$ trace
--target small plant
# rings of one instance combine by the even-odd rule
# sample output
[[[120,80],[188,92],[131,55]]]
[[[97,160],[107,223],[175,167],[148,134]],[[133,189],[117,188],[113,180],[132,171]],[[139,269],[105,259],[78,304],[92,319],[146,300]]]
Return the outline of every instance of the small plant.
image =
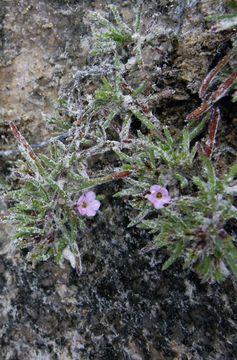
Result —
[[[195,128],[189,127],[185,128],[179,136],[179,140],[172,136],[168,128],[164,126],[163,131],[159,137],[151,135],[144,135],[140,132],[136,141],[129,151],[122,151],[118,149],[113,149],[123,163],[122,170],[132,171],[132,176],[126,179],[126,188],[115,195],[117,196],[128,195],[132,195],[139,198],[153,185],[157,183],[167,186],[179,186],[184,189],[189,183],[189,172],[192,167],[197,150],[196,145],[191,146],[191,142],[199,133],[203,128],[205,124],[205,119]],[[140,207],[144,206],[143,200]]]
[[[215,281],[220,282],[228,273],[227,267],[237,277],[237,251],[233,234],[229,234],[225,229],[226,222],[232,218],[237,218],[237,211],[233,204],[230,194],[236,191],[236,186],[230,185],[233,181],[234,176],[237,174],[237,163],[232,167],[227,175],[222,179],[218,179],[215,174],[214,169],[208,157],[202,156],[204,168],[206,172],[205,178],[198,176],[192,178],[193,185],[197,186],[198,191],[195,195],[181,196],[172,199],[169,206],[161,209],[159,217],[148,220],[142,220],[138,227],[148,230],[151,234],[155,234],[153,244],[155,248],[166,248],[169,256],[161,269],[166,270],[171,264],[179,258],[183,260],[185,268],[193,268],[201,277],[203,281]]]
[[[203,281],[221,281],[228,272],[227,267],[237,276],[237,252],[234,237],[225,231],[225,225],[227,221],[237,216],[237,211],[233,204],[232,192],[236,191],[233,180],[237,172],[236,163],[231,169],[228,175],[221,180],[216,177],[213,166],[207,156],[201,155],[202,161],[198,168],[198,159],[194,163],[194,158],[197,154],[198,144],[191,147],[190,143],[204,127],[206,118],[196,127],[191,130],[185,129],[179,141],[172,137],[168,129],[164,127],[164,139],[151,141],[145,135],[140,135],[141,145],[137,145],[135,157],[117,151],[118,156],[124,162],[123,169],[132,171],[132,176],[126,179],[126,188],[115,195],[127,197],[131,206],[138,211],[138,215],[134,217],[129,226],[136,225],[140,228],[148,230],[152,234],[159,234],[154,237],[154,242],[147,247],[151,249],[164,247],[170,256],[163,266],[163,270],[167,269],[179,257],[183,259],[185,268],[192,268],[199,273]],[[206,172],[206,178],[195,176],[190,177],[190,173],[203,167]],[[155,217],[154,209],[161,209],[159,215]],[[185,189],[187,195],[182,195],[182,189]],[[169,187],[169,193],[162,186]],[[195,187],[199,190],[194,192]],[[149,220],[145,220],[148,216]]]
[[[133,51],[137,64],[142,64],[141,47],[145,40],[145,38],[141,36],[141,6],[138,11],[133,29],[128,26],[123,20],[120,15],[117,9],[114,5],[110,5],[109,8],[112,12],[114,18],[115,24],[111,22],[97,12],[91,12],[91,19],[95,21],[99,26],[99,32],[94,31],[95,45],[92,51],[92,55],[103,55],[112,52],[118,51],[128,45],[133,45]]]
[[[75,267],[80,274],[81,268],[80,255],[77,243],[78,237],[86,226],[85,220],[78,214],[89,216],[94,216],[99,208],[100,202],[96,200],[94,192],[90,191],[85,193],[85,191],[99,184],[119,178],[120,174],[114,174],[103,177],[90,179],[85,169],[84,164],[76,161],[75,143],[71,142],[68,146],[59,141],[53,143],[51,146],[50,157],[43,154],[37,156],[17,128],[14,123],[10,123],[10,126],[26,162],[19,161],[17,169],[14,172],[15,178],[18,182],[18,189],[7,192],[6,197],[13,205],[9,210],[10,214],[5,220],[14,224],[16,228],[14,237],[17,245],[28,250],[28,259],[34,263],[47,260],[53,255],[58,263],[70,253],[78,260]],[[80,193],[83,193],[77,202],[76,201]]]
[[[157,118],[150,113],[145,113],[146,105],[143,98],[139,98],[145,87],[144,82],[135,90],[130,87],[122,76],[120,71],[121,67],[119,65],[115,74],[115,84],[110,84],[104,77],[102,80],[103,84],[101,88],[95,92],[95,108],[106,110],[108,113],[105,120],[102,125],[103,129],[107,129],[114,119],[119,116],[122,121],[122,126],[119,132],[120,141],[127,140],[129,133],[133,116],[141,122],[147,129],[156,134],[158,134],[159,122]]]
[[[211,161],[220,114],[218,107],[218,101],[225,96],[237,77],[237,72],[229,74],[217,89],[208,94],[209,89],[233,54],[226,55],[204,80],[199,93],[202,103],[200,107],[187,116],[187,120],[195,119],[178,132],[164,126],[153,113],[152,105],[153,90],[138,78],[133,87],[129,83],[127,74],[134,68],[140,69],[143,64],[142,53],[143,48],[156,33],[151,31],[146,35],[141,35],[141,8],[139,8],[134,27],[130,28],[122,19],[116,7],[110,6],[114,19],[113,23],[97,13],[91,13],[92,18],[100,25],[100,31],[95,33],[96,42],[93,55],[109,55],[109,66],[93,66],[77,73],[78,81],[91,75],[102,76],[100,84],[92,94],[87,94],[81,99],[77,98],[75,110],[72,98],[68,100],[62,99],[60,105],[63,115],[47,121],[57,136],[47,142],[50,151],[37,155],[22,135],[14,123],[9,123],[24,159],[18,162],[12,173],[16,189],[6,191],[6,198],[10,206],[9,215],[5,217],[5,221],[12,222],[16,229],[14,238],[17,245],[28,250],[27,258],[34,263],[53,257],[60,264],[65,258],[77,272],[81,273],[80,243],[83,238],[83,232],[88,230],[86,218],[92,218],[104,208],[92,188],[101,184],[123,178],[123,189],[113,196],[125,198],[132,208],[133,217],[129,225],[147,230],[154,238],[148,248],[165,248],[168,256],[163,266],[163,271],[179,258],[183,261],[184,267],[192,269],[200,275],[203,281],[222,281],[230,270],[237,278],[237,250],[234,235],[226,230],[226,224],[229,220],[236,217],[236,208],[233,202],[233,195],[236,191],[237,164],[232,165],[227,175],[218,178]],[[195,140],[201,136],[208,120],[206,113],[211,110],[210,128],[208,140],[202,145]],[[96,156],[102,157],[105,153],[111,155],[113,160],[98,170],[92,159]],[[128,55],[126,64],[120,60],[125,50]],[[134,121],[140,125],[134,130]],[[108,72],[111,78],[104,76]]]

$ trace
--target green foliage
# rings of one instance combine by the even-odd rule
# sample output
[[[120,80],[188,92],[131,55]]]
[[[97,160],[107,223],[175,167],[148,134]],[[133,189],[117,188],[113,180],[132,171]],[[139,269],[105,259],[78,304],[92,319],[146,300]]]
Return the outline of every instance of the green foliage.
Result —
[[[142,47],[145,41],[147,40],[146,37],[141,35],[141,10],[142,12],[141,6],[139,6],[135,21],[132,27],[129,27],[124,21],[120,15],[117,9],[114,5],[109,5],[108,7],[111,11],[114,19],[114,23],[108,20],[97,12],[91,12],[91,19],[97,23],[99,30],[94,32],[95,45],[92,51],[92,55],[102,55],[107,54],[111,52],[116,52],[122,49],[126,46],[130,45],[132,48],[131,53],[135,56],[136,64],[140,65],[143,63],[142,54]]]
[[[98,31],[94,30],[94,36],[95,44],[91,54],[98,56],[107,55],[107,57],[109,53],[114,53],[119,52],[125,49],[125,47],[131,47],[129,52],[132,57],[130,60],[134,58],[135,61],[131,60],[134,65],[143,65],[142,50],[145,43],[156,36],[157,36],[157,32],[150,29],[146,36],[141,34],[142,26],[142,6],[139,6],[137,12],[136,17],[134,23],[131,27],[127,25],[118,12],[117,7],[113,5],[109,5],[108,7],[111,11],[113,16],[114,22],[110,21],[97,12],[91,12],[91,19],[94,20],[98,27]]]
[[[196,194],[187,196],[180,196],[172,202],[171,206],[164,208],[160,211],[161,215],[151,220],[143,220],[138,226],[149,231],[153,234],[158,234],[154,236],[154,242],[157,248],[166,248],[169,255],[168,259],[163,266],[163,270],[167,269],[171,264],[179,258],[183,258],[184,268],[192,268],[199,273],[203,281],[222,281],[228,272],[227,268],[232,271],[235,276],[237,275],[237,252],[234,237],[226,232],[225,227],[226,222],[233,218],[237,218],[237,213],[232,200],[226,192],[233,178],[237,173],[237,168],[236,163],[231,169],[228,175],[222,180],[217,178],[212,164],[208,158],[203,156],[202,158],[203,164],[206,174],[205,178],[198,176],[193,177],[192,181],[198,190]]]
[[[128,72],[143,64],[142,49],[148,42],[148,36],[141,36],[141,8],[139,8],[134,25],[130,28],[123,20],[116,7],[110,6],[114,21],[109,21],[98,13],[90,14],[100,28],[94,35],[96,42],[93,55],[113,55],[113,63],[109,63],[110,79],[103,68],[100,88],[81,101],[78,112],[70,112],[70,101],[62,98],[59,105],[61,116],[50,118],[48,123],[53,131],[62,135],[50,143],[50,151],[37,156],[13,124],[12,129],[24,159],[18,162],[17,168],[13,171],[16,190],[6,190],[6,199],[10,205],[9,214],[4,220],[14,224],[16,230],[14,238],[17,245],[28,250],[28,258],[35,263],[53,256],[58,263],[65,258],[73,262],[73,256],[78,260],[80,269],[80,256],[78,245],[83,236],[83,232],[88,230],[86,221],[80,216],[75,208],[76,201],[82,193],[94,186],[119,179],[124,179],[123,189],[114,196],[125,198],[137,214],[128,225],[147,230],[154,239],[154,243],[157,248],[165,248],[168,256],[163,266],[163,271],[171,266],[178,258],[182,259],[185,268],[193,269],[200,275],[203,281],[222,281],[229,270],[237,277],[237,250],[234,236],[226,231],[226,223],[231,219],[236,217],[236,209],[233,204],[233,196],[236,192],[237,163],[233,165],[228,173],[219,178],[210,160],[197,152],[196,138],[202,134],[207,121],[206,117],[196,125],[195,121],[178,131],[163,125],[149,107],[149,101],[154,94],[151,86],[150,95],[146,83],[137,78],[132,88],[128,82]],[[172,202],[157,212],[147,198],[151,186],[157,184],[168,187]],[[104,153],[112,154],[120,163],[120,170],[114,169],[113,163],[100,169],[100,177],[93,160],[95,156],[102,158]],[[95,65],[89,73],[85,70],[80,72],[81,78],[93,74],[99,69]],[[120,59],[126,50],[128,62],[124,65]],[[135,130],[133,124],[136,120],[140,124]],[[155,34],[149,32],[150,39]]]
[[[154,243],[157,248],[165,247],[169,257],[163,266],[163,271],[179,258],[183,259],[185,268],[191,268],[200,274],[203,281],[222,281],[228,272],[227,268],[237,275],[237,253],[234,238],[225,231],[225,224],[231,219],[237,217],[236,209],[233,205],[233,198],[229,195],[236,191],[236,186],[233,186],[233,180],[237,173],[237,164],[233,165],[227,175],[222,179],[217,178],[211,161],[205,156],[201,156],[202,162],[198,166],[198,160],[194,161],[196,153],[196,146],[191,147],[190,142],[202,131],[205,120],[196,127],[185,128],[177,139],[172,137],[168,129],[164,126],[162,139],[153,138],[140,134],[135,149],[131,149],[131,154],[119,151],[116,152],[123,164],[123,169],[132,171],[133,177],[126,179],[126,187],[114,196],[128,196],[128,201],[131,206],[139,211],[137,216],[130,222],[129,226],[136,225],[140,228],[148,230],[151,234],[155,234]],[[172,201],[171,205],[159,211],[158,217],[155,216],[155,209],[147,201],[146,196],[150,188],[154,183],[169,187],[171,194],[179,191],[180,195]],[[205,172],[204,178],[197,176],[190,177],[190,171],[195,172],[203,168]],[[191,195],[181,196],[183,187]],[[197,191],[193,192],[196,186]],[[150,220],[145,220],[148,216]]]
[[[114,84],[109,83],[107,79],[102,79],[103,84],[101,88],[95,92],[95,105],[97,109],[106,108],[109,112],[102,126],[104,129],[108,128],[113,119],[119,114],[120,118],[124,118],[123,122],[123,126],[120,135],[122,139],[125,131],[128,136],[131,123],[131,117],[134,116],[149,130],[157,134],[158,130],[156,124],[155,126],[154,120],[158,122],[154,115],[152,118],[147,115],[143,112],[142,108],[144,104],[138,100],[139,96],[144,89],[145,84],[141,84],[138,88],[134,90],[129,86],[129,96],[126,92],[128,86],[123,78],[119,72],[120,71],[116,71],[115,82]]]
[[[236,27],[237,23],[237,15],[235,14],[228,14],[230,15],[217,16],[213,16],[209,18],[209,20],[214,21],[218,22],[215,28],[214,27],[215,31],[219,31],[228,30],[228,29]]]
[[[35,263],[46,260],[53,255],[58,263],[62,260],[62,253],[65,248],[69,248],[77,249],[78,232],[80,233],[86,227],[85,222],[74,208],[76,201],[81,193],[92,187],[112,180],[110,175],[103,177],[90,179],[87,175],[83,164],[77,162],[76,158],[75,145],[73,142],[66,146],[60,141],[55,141],[51,146],[49,156],[42,154],[38,157],[25,145],[22,145],[22,138],[19,143],[23,155],[26,161],[19,161],[15,171],[19,184],[19,189],[6,192],[6,200],[14,204],[9,210],[10,215],[5,218],[5,221],[13,223],[16,229],[14,237],[16,244],[22,248],[28,248],[28,259]]]
[[[226,3],[227,8],[229,8],[231,12],[223,15],[213,15],[208,17],[208,20],[216,23],[213,28],[214,31],[221,31],[229,29],[236,27],[237,23],[237,4],[235,0],[227,0]]]
[[[100,55],[112,50],[114,50],[118,47],[123,46],[129,44],[132,40],[132,31],[126,24],[122,19],[116,7],[112,5],[109,7],[112,12],[115,22],[115,24],[107,20],[107,19],[97,12],[91,12],[91,18],[97,22],[100,28],[100,31],[96,36],[96,45],[92,52],[93,55]],[[101,31],[101,28],[105,29]]]
[[[60,133],[68,131],[72,126],[74,119],[66,114],[68,114],[68,102],[64,98],[60,98],[58,101],[57,108],[56,106],[57,115],[50,117],[46,118],[46,124],[49,129],[55,131],[56,133]]]
[[[123,164],[123,170],[129,170],[133,172],[133,176],[126,180],[127,188],[116,194],[116,196],[125,195],[135,195],[139,197],[150,188],[154,184],[181,186],[179,187],[183,188],[189,185],[189,173],[193,163],[197,150],[196,146],[191,146],[191,142],[195,134],[195,136],[202,130],[205,120],[197,127],[191,130],[191,126],[184,129],[178,137],[179,140],[172,136],[168,128],[163,126],[163,131],[160,136],[144,135],[140,132],[136,141],[130,152],[123,152],[118,149],[114,150]],[[144,201],[139,205],[144,206]]]
[[[15,239],[18,245],[29,249],[28,258],[34,262],[48,259],[51,255],[55,255],[60,260],[62,251],[68,244],[76,240],[78,218],[73,209],[69,206],[70,200],[70,194],[68,194],[62,183],[62,175],[64,167],[62,156],[58,162],[55,156],[51,159],[42,154],[40,163],[36,163],[33,170],[31,164],[20,163],[17,172],[21,174],[19,189],[7,193],[7,199],[13,201],[14,205],[10,210],[10,220],[16,225]],[[60,151],[56,148],[57,144],[52,149],[51,154],[54,152],[58,154]]]

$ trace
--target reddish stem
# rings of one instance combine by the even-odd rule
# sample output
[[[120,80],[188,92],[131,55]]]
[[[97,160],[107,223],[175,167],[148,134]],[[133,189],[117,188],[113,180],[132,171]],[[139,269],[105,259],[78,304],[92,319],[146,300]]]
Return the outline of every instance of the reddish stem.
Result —
[[[233,73],[232,73],[225,81],[224,83],[220,85],[211,97],[211,101],[213,104],[222,98],[227,92],[232,85],[235,80],[237,77],[237,71]]]
[[[208,102],[204,102],[201,106],[196,109],[186,117],[186,120],[190,120],[194,118],[198,118],[203,114],[208,111],[211,106]]]
[[[237,77],[237,72],[234,72],[226,79],[224,83],[220,85],[217,89],[210,97],[206,102],[202,103],[200,107],[195,110],[190,114],[186,117],[186,120],[190,120],[194,118],[198,118],[205,113],[218,101],[223,97],[224,97],[231,86]]]
[[[38,158],[29,144],[24,137],[20,132],[14,122],[10,121],[9,120],[9,125],[11,129],[13,134],[19,145],[23,146],[24,148],[32,159],[35,161],[39,160]]]
[[[111,175],[111,179],[113,180],[116,180],[122,178],[130,176],[132,172],[130,171],[124,171],[116,173],[115,173]]]
[[[222,70],[222,68],[226,65],[230,58],[230,57],[229,53],[228,55],[224,56],[220,61],[207,75],[203,81],[199,90],[199,94],[200,98],[203,98],[206,93],[208,88],[215,78],[218,73]]]
[[[217,130],[220,119],[220,111],[218,107],[216,109],[215,106],[212,110],[211,115],[210,125],[209,132],[209,137],[205,145],[204,146],[204,152],[210,159],[211,157],[213,152],[215,141]]]

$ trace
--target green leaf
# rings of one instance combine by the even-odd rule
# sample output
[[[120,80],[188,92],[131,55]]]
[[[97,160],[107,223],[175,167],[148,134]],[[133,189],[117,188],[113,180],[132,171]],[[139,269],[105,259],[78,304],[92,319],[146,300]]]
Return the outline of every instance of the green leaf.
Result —
[[[138,87],[137,89],[133,91],[132,96],[134,99],[138,97],[138,96],[144,92],[146,86],[146,82],[143,81]]]
[[[229,182],[233,180],[236,175],[237,177],[237,162],[233,164],[230,169],[227,176],[225,178],[225,182]]]
[[[126,114],[124,119],[123,121],[122,128],[119,135],[122,142],[128,138],[129,136],[130,129],[132,120],[131,115],[129,112],[128,114]]]
[[[196,124],[196,120],[193,120],[188,127],[189,131],[189,136],[190,142],[194,139],[203,131],[205,126],[207,122],[207,117],[204,117],[204,119],[198,123],[197,127]],[[193,129],[194,124],[195,126]]]
[[[154,237],[154,242],[156,249],[161,249],[162,247],[166,247],[167,245],[167,243],[166,239],[161,236],[160,237],[160,233],[159,235]]]
[[[229,254],[225,254],[225,258],[228,265],[235,277],[237,278],[237,261],[236,259],[232,259],[234,258]]]
[[[193,165],[193,162],[195,157],[197,153],[197,148],[195,144],[191,150],[191,152],[189,158],[190,164]]]
[[[45,155],[44,154],[40,154],[39,157],[42,162],[48,167],[51,169],[55,169],[55,168],[57,165],[57,163]]]
[[[237,278],[237,250],[235,246],[232,242],[231,236],[230,238],[226,239],[225,240],[223,243],[223,254],[226,261],[229,267],[236,278]]]
[[[72,170],[68,170],[68,173],[67,174],[69,178],[77,182],[81,182],[86,179],[85,178],[85,177],[82,176],[77,174],[73,171]]]
[[[202,158],[202,159],[205,164],[207,170],[208,178],[209,184],[210,182],[211,190],[214,192],[216,189],[216,178],[214,168],[210,160],[207,156],[203,155]]]
[[[168,128],[168,127],[165,126],[164,129],[163,129],[166,140],[170,148],[173,148],[174,144],[174,141],[172,137]]]
[[[173,255],[164,263],[162,267],[162,271],[167,269],[168,268],[176,261],[178,257],[180,257],[181,254],[183,249],[183,245],[182,242],[179,242],[175,247],[173,253]]]
[[[128,224],[128,227],[131,227],[136,225],[142,221],[149,213],[150,211],[150,207],[146,206],[145,206],[143,210]]]
[[[122,32],[128,36],[130,38],[132,32],[131,30],[122,19],[118,11],[116,6],[112,5],[109,5],[109,9],[110,8],[112,12],[116,22],[121,32]]]
[[[127,171],[132,171],[133,170],[133,166],[129,164],[123,164],[122,169],[122,170]]]
[[[151,168],[152,166],[153,171],[156,171],[157,167],[156,161],[154,153],[154,149],[150,148],[149,153]]]
[[[112,110],[106,118],[105,121],[102,126],[103,126],[104,129],[107,129],[109,126],[111,122],[117,114],[118,112],[118,110]]]
[[[127,188],[129,189],[124,189],[114,194],[113,197],[117,197],[132,196],[141,194],[141,190],[136,188],[135,189],[133,188]]]
[[[142,25],[141,20],[142,11],[142,7],[141,4],[138,8],[137,15],[136,13],[135,26],[135,31],[136,33],[140,33],[141,29],[141,23]]]
[[[205,256],[205,257],[196,267],[197,272],[201,274],[205,279],[208,279],[211,273],[212,263],[212,256],[208,255],[210,256]]]
[[[114,28],[114,27],[110,21],[109,21],[100,14],[97,12],[90,12],[89,14],[91,19],[94,19],[92,20],[98,21],[99,24],[104,27],[110,30],[113,30]]]
[[[222,282],[224,278],[220,268],[219,266],[215,269],[214,276],[215,280],[219,283],[220,283]]]
[[[182,151],[185,155],[187,159],[189,155],[190,145],[190,141],[189,130],[188,132],[187,128],[184,128],[183,132],[182,145]]]
[[[158,230],[160,227],[160,223],[156,220],[144,220],[142,223],[137,225],[138,228],[149,230]]]
[[[25,226],[27,227],[21,226],[16,232],[14,236],[16,239],[23,238],[27,238],[31,237],[35,235],[45,235],[45,231],[44,229],[40,229],[33,226]]]
[[[185,250],[185,261],[183,267],[186,269],[190,268],[195,262],[196,264],[196,262],[198,258],[198,254],[192,249],[188,250]]]
[[[163,212],[161,213],[167,215],[168,219],[168,220],[172,220],[172,221],[177,227],[181,227],[181,229],[185,229],[189,230],[189,228],[188,226],[175,212],[167,208],[164,208],[160,210]]]
[[[117,179],[118,178],[114,177],[114,174],[112,174],[102,177],[95,178],[89,179],[84,179],[77,187],[70,189],[71,193],[83,191],[95,186],[103,184],[108,182],[113,181]]]
[[[152,132],[155,132],[153,133],[158,134],[158,129],[156,127],[149,118],[144,115],[139,111],[138,110],[133,108],[132,110],[131,108],[132,113],[135,115],[138,120],[140,120],[143,125]]]
[[[198,177],[194,176],[192,179],[194,183],[198,188],[198,189],[202,194],[206,194],[208,190],[207,187],[206,183],[203,181]]]
[[[182,189],[188,186],[188,181],[185,177],[180,174],[175,174],[175,178],[180,182],[181,188]]]
[[[67,200],[67,194],[59,184],[50,177],[50,174],[49,176],[45,176],[45,179],[47,182],[52,188],[54,190],[61,196],[65,199]]]

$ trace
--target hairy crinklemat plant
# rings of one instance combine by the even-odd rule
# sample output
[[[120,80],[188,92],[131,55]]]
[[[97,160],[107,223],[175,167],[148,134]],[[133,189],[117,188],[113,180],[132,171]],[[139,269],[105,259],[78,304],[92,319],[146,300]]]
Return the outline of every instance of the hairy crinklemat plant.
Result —
[[[114,19],[114,23],[108,20],[97,12],[91,12],[91,19],[95,21],[95,26],[97,25],[100,31],[94,31],[95,44],[91,54],[96,55],[101,55],[116,51],[123,50],[125,46],[132,45],[132,55],[134,55],[133,62],[135,61],[138,64],[142,64],[142,56],[141,52],[142,47],[148,36],[142,36],[141,31],[141,5],[137,14],[135,22],[132,29],[125,23],[121,17],[117,8],[113,5],[109,5],[108,7],[111,11]],[[155,36],[150,30],[149,37]]]
[[[157,234],[154,239],[142,252],[153,249],[164,247],[170,256],[162,268],[167,269],[177,258],[182,258],[184,262],[184,267],[193,268],[200,274],[203,280],[214,281],[221,281],[228,273],[227,266],[237,276],[237,253],[234,236],[227,233],[224,225],[231,219],[237,217],[237,211],[233,204],[233,195],[236,191],[236,184],[233,180],[237,173],[237,163],[231,168],[229,174],[221,179],[217,178],[212,164],[206,155],[201,155],[202,162],[195,158],[197,145],[190,147],[190,141],[199,133],[205,121],[192,130],[184,129],[180,141],[174,140],[167,128],[163,128],[165,137],[163,141],[159,140],[149,141],[148,137],[142,136],[143,141],[136,151],[136,156],[116,151],[118,155],[124,163],[123,169],[132,171],[132,176],[126,179],[125,188],[115,196],[126,196],[130,205],[138,211],[138,215],[134,217],[129,226],[136,225],[140,228],[148,230],[152,234]],[[148,194],[157,183],[170,189],[168,201],[161,202],[161,206],[156,207],[154,201],[146,201],[152,198]],[[205,174],[204,179],[198,175],[203,167]],[[191,177],[190,172],[198,174]],[[182,189],[186,190],[183,196]],[[155,208],[162,209],[157,212]]]
[[[208,157],[202,156],[203,166],[205,173],[204,177],[199,176],[195,176],[191,179],[192,185],[197,187],[197,191],[193,192],[189,195],[175,197],[171,200],[170,204],[159,211],[160,213],[148,220],[143,220],[138,226],[143,229],[148,229],[150,233],[155,234],[152,247],[159,248],[166,247],[169,257],[163,265],[163,269],[167,269],[179,257],[183,259],[185,268],[192,268],[199,273],[204,281],[221,281],[228,273],[228,267],[237,277],[237,250],[235,244],[234,234],[227,233],[225,226],[228,220],[236,217],[236,209],[233,205],[231,197],[236,190],[236,183],[234,186],[233,179],[237,172],[237,163],[232,167],[227,175],[221,179],[217,178],[213,167]]]
[[[130,204],[133,218],[129,226],[136,225],[151,234],[151,242],[140,253],[156,248],[165,248],[169,259],[163,264],[163,269],[168,268],[176,259],[181,258],[185,267],[197,271],[204,281],[221,281],[230,271],[237,276],[237,253],[234,235],[229,233],[226,228],[228,221],[237,216],[232,197],[236,191],[236,182],[237,164],[233,165],[227,175],[217,176],[211,158],[214,148],[215,136],[220,115],[216,106],[218,99],[224,96],[234,81],[235,75],[225,82],[207,99],[206,92],[212,81],[227,61],[223,60],[205,79],[200,96],[203,102],[200,108],[189,115],[187,119],[198,118],[204,115],[203,120],[193,120],[181,130],[169,128],[161,123],[152,110],[152,98],[156,96],[156,87],[149,86],[138,77],[131,86],[128,80],[130,72],[137,68],[144,71],[142,53],[147,43],[156,36],[156,31],[147,31],[146,35],[141,35],[141,9],[139,9],[134,26],[130,27],[123,21],[116,7],[111,6],[114,23],[97,13],[90,14],[98,26],[98,31],[94,32],[95,46],[92,53],[97,56],[95,63],[75,73],[73,89],[68,95],[60,100],[60,105],[68,115],[50,119],[48,123],[59,136],[49,141],[49,151],[36,155],[13,122],[10,126],[25,160],[18,161],[12,172],[16,189],[7,192],[5,197],[10,205],[9,214],[4,220],[14,224],[16,230],[14,237],[16,244],[29,250],[27,256],[33,263],[53,257],[59,263],[64,259],[68,260],[73,268],[81,273],[80,244],[83,238],[83,231],[88,231],[86,217],[94,217],[98,211],[103,211],[103,203],[99,201],[103,196],[92,191],[94,186],[119,179],[123,179],[123,188],[115,196],[122,197]],[[212,112],[209,138],[204,147],[195,140],[202,135],[209,117],[204,114],[212,107]],[[104,153],[112,155],[100,171],[93,164],[94,155],[103,158]],[[80,93],[81,81],[84,81],[84,94]],[[86,92],[93,83],[93,79],[96,86],[92,87],[93,91]],[[102,57],[101,65],[98,65],[98,55]],[[134,130],[134,120],[140,125]],[[114,158],[117,164],[118,168],[114,167]]]
[[[206,121],[205,118],[198,126],[194,127],[190,125],[183,130],[179,135],[179,140],[172,136],[168,128],[164,126],[162,131],[159,136],[145,135],[139,132],[137,141],[130,150],[122,151],[118,149],[113,149],[123,163],[122,169],[125,171],[131,171],[133,175],[126,180],[126,184],[123,190],[116,194],[116,196],[128,195],[132,195],[138,199],[137,204],[139,204],[139,200],[146,191],[154,184],[158,183],[164,186],[186,188],[189,184],[190,174],[197,151],[196,145],[191,146],[191,141],[202,131]],[[145,215],[147,211],[146,206],[143,201],[140,205]],[[134,219],[133,224],[135,223],[136,219]]]
[[[76,151],[80,146],[80,142],[75,133],[73,139],[67,144],[55,140],[51,145],[50,155],[36,155],[30,146],[19,131],[14,123],[9,124],[26,161],[19,161],[17,167],[12,174],[11,178],[15,178],[18,182],[18,189],[10,191],[5,196],[7,200],[13,202],[14,206],[9,209],[10,214],[5,221],[12,222],[16,228],[14,238],[17,245],[28,250],[28,259],[35,263],[39,261],[46,260],[53,255],[58,263],[65,257],[80,274],[81,270],[80,252],[77,245],[83,230],[86,228],[84,218],[78,215],[94,216],[99,208],[99,201],[95,199],[95,195],[93,191],[86,192],[92,187],[120,177],[117,173],[98,178],[89,178],[86,168],[86,155],[83,162],[77,159]],[[82,198],[86,198],[84,202],[80,202]]]

